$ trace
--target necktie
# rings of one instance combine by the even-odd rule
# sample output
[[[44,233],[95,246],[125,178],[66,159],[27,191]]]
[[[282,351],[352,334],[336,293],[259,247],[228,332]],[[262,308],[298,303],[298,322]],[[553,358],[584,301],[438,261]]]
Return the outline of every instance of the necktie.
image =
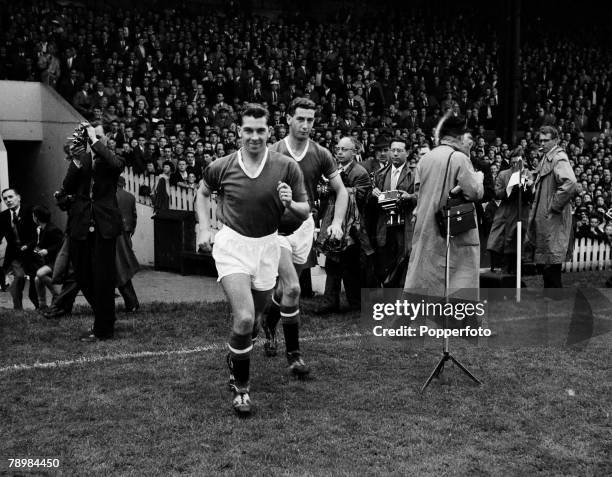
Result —
[[[399,167],[398,169],[394,169],[392,172],[391,185],[390,183],[391,189],[392,190],[396,190],[399,176],[399,171],[400,173]]]
[[[11,210],[12,225],[12,229],[15,237],[16,244],[20,246],[20,239],[18,230],[18,226],[19,218],[17,214],[14,210]]]

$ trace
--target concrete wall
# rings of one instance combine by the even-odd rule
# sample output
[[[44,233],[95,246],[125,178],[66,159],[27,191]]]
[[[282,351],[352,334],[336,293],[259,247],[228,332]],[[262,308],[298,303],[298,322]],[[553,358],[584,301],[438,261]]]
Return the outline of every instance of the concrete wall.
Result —
[[[141,266],[154,266],[154,223],[152,219],[153,211],[152,207],[137,203],[136,205],[138,218],[136,230],[132,240],[134,252]]]
[[[52,220],[63,229],[67,216],[56,207],[53,193],[60,188],[68,165],[63,150],[63,145],[67,137],[72,134],[76,125],[85,119],[53,89],[48,86],[32,82],[0,81],[0,185],[2,190],[10,185],[20,190],[24,204],[28,205],[41,204],[46,205],[52,212]],[[154,261],[154,252],[152,208],[141,204],[137,204],[138,224],[133,240],[134,249],[141,266],[152,266]],[[2,256],[2,247],[0,243],[0,259]]]
[[[43,204],[53,212],[53,219],[59,227],[65,226],[65,215],[56,208],[53,193],[60,188],[67,166],[63,149],[64,140],[71,135],[76,125],[85,119],[54,90],[48,86],[32,82],[0,81],[0,135],[5,141],[8,160],[7,170],[10,185],[19,189],[24,203],[28,205]],[[2,180],[2,157],[0,153],[0,184]]]

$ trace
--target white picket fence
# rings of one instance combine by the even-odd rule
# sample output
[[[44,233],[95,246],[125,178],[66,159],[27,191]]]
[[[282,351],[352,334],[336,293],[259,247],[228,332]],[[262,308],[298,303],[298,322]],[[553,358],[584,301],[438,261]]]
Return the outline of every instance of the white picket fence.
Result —
[[[135,196],[140,203],[151,206],[152,202],[151,197],[138,194],[142,185],[148,186],[151,192],[155,191],[155,187],[158,179],[154,176],[145,176],[141,174],[134,174],[130,169],[122,173],[126,181],[125,189],[135,195]],[[170,209],[175,210],[182,210],[193,211],[195,200],[195,190],[171,186],[169,195],[170,199]]]
[[[133,194],[136,198],[138,202],[148,206],[152,206],[152,199],[150,195],[140,195],[140,187],[144,185],[148,186],[150,191],[154,193],[158,178],[154,176],[145,176],[141,174],[134,174],[131,170],[127,170],[122,174],[126,181],[125,190]],[[169,203],[170,210],[177,210],[194,211],[195,207],[195,198],[196,190],[170,186]],[[213,237],[213,239],[220,226],[216,216],[217,203],[215,194],[213,194],[211,202],[210,221]]]
[[[612,250],[609,244],[585,238],[575,240],[572,260],[564,263],[564,271],[569,272],[586,271],[609,270],[612,266]]]
[[[575,239],[575,243],[572,260],[565,262],[563,268],[565,272],[608,270],[612,268],[612,250],[609,245],[589,239]],[[134,195],[140,203],[150,206],[152,205],[151,197],[139,195],[140,186],[147,185],[151,191],[155,190],[157,178],[152,176],[137,175],[130,170],[123,173],[126,180],[126,189]],[[193,211],[195,204],[195,190],[174,187],[170,186],[170,209]],[[216,215],[217,200],[211,200],[210,218],[213,235],[218,231],[219,225]]]

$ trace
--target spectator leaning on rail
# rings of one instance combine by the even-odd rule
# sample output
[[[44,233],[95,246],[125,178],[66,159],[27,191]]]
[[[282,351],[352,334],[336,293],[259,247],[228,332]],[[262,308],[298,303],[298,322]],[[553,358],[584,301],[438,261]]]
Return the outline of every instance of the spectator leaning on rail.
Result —
[[[543,155],[536,170],[536,176],[534,184],[534,201],[530,213],[527,233],[526,254],[538,267],[543,276],[545,288],[562,288],[561,271],[563,262],[567,260],[573,245],[571,201],[576,191],[576,178],[565,151],[559,147],[559,135],[557,129],[551,126],[542,126],[539,131],[540,151]]]

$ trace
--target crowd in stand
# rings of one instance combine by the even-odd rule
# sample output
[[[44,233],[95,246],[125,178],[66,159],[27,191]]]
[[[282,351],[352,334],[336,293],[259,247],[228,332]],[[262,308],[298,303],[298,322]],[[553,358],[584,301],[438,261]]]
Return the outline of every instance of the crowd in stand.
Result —
[[[271,110],[272,143],[288,134],[284,111],[295,96],[309,97],[317,103],[315,140],[331,150],[342,135],[354,135],[362,143],[361,160],[371,159],[378,136],[403,136],[411,146],[412,160],[418,160],[421,149],[432,146],[432,130],[443,111],[451,108],[465,115],[476,140],[472,160],[490,167],[493,175],[508,166],[510,151],[517,145],[504,143],[494,133],[500,122],[499,54],[494,25],[481,25],[477,16],[426,18],[417,14],[397,13],[390,22],[387,11],[361,20],[358,16],[329,18],[325,23],[309,21],[302,17],[269,18],[200,6],[200,12],[178,6],[170,9],[123,10],[100,6],[93,9],[47,2],[2,3],[0,43],[0,79],[39,81],[51,85],[87,119],[104,123],[111,150],[125,156],[134,173],[164,178],[163,187],[196,188],[204,167],[237,148],[237,114],[246,102],[261,102]],[[521,60],[521,99],[517,124],[524,133],[520,142],[532,167],[538,157],[534,133],[542,124],[554,124],[562,133],[561,145],[566,149],[579,181],[579,193],[575,200],[575,236],[609,241],[612,234],[612,217],[608,212],[612,203],[611,171],[612,151],[612,52],[586,37],[556,39],[554,28],[527,39]],[[161,191],[157,196],[157,207],[164,208],[164,202]]]

